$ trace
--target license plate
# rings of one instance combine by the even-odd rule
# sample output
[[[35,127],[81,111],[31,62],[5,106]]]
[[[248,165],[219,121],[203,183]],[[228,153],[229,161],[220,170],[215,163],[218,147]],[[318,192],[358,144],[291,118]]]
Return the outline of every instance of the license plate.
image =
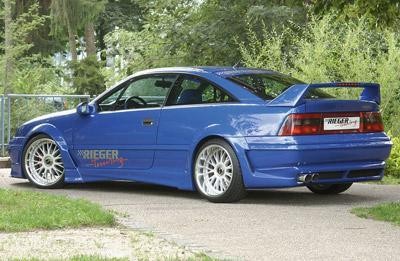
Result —
[[[359,129],[360,125],[360,117],[334,117],[332,118],[324,118],[324,130],[346,130]]]

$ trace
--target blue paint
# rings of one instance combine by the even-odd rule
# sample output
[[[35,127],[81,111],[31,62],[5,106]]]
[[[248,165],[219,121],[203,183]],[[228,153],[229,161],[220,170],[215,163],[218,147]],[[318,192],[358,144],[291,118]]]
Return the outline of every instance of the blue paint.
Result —
[[[317,181],[321,183],[335,183],[352,182],[382,179],[383,171],[377,176],[358,178],[348,178],[347,173],[352,170],[373,169],[383,169],[391,148],[391,142],[385,133],[346,134],[284,137],[276,136],[287,115],[292,113],[356,111],[379,111],[379,85],[362,83],[359,87],[364,88],[360,101],[320,100],[306,100],[304,95],[309,89],[325,87],[334,87],[337,83],[317,84],[298,84],[291,87],[272,101],[266,101],[226,78],[236,75],[256,73],[277,74],[276,72],[259,69],[220,67],[183,67],[181,68],[165,68],[142,71],[130,77],[126,81],[152,74],[186,74],[201,77],[218,86],[233,96],[235,102],[212,104],[182,105],[164,106],[156,108],[132,109],[110,112],[96,112],[96,102],[109,92],[125,82],[122,81],[90,103],[90,112],[86,115],[75,110],[47,115],[32,120],[22,125],[10,143],[9,150],[12,162],[12,177],[24,178],[21,162],[24,147],[30,138],[40,133],[46,134],[56,141],[60,148],[65,167],[65,179],[66,183],[86,182],[104,180],[133,180],[193,190],[192,175],[192,164],[196,147],[204,140],[210,137],[219,137],[225,139],[233,148],[238,156],[243,175],[244,183],[247,188],[289,187],[302,185],[296,181],[298,175],[304,173],[338,171],[343,173],[343,178]],[[143,125],[143,119],[153,119],[152,125],[148,126]]]

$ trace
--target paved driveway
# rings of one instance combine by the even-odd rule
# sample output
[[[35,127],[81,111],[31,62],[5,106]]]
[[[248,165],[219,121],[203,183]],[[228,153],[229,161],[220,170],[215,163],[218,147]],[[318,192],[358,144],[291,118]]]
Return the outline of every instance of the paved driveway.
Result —
[[[114,183],[105,183],[70,185],[60,190],[48,190],[52,193],[68,195],[72,197],[82,197],[99,203],[108,208],[128,214],[127,222],[139,227],[151,229],[166,237],[175,239],[179,242],[203,247],[223,256],[241,260],[396,260],[400,260],[400,228],[387,223],[358,218],[349,212],[351,208],[358,206],[371,206],[380,202],[400,201],[400,186],[389,186],[356,184],[346,193],[335,196],[316,196],[304,188],[277,190],[251,191],[246,199],[236,204],[213,204],[199,198],[196,193],[180,191],[173,189],[156,186],[124,182]],[[8,178],[9,170],[0,170],[0,186],[18,189],[34,189],[26,181]]]

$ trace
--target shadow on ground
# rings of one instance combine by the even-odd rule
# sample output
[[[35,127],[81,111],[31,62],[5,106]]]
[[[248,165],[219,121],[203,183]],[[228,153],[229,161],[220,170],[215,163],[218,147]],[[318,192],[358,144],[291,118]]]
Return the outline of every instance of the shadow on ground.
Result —
[[[359,188],[354,189],[350,188],[347,192],[337,195],[317,195],[309,191],[305,188],[296,188],[294,189],[276,189],[254,190],[248,191],[248,196],[237,204],[257,204],[280,205],[308,206],[317,205],[351,205],[359,203],[366,203],[380,200],[379,196],[367,195],[360,195]],[[73,191],[82,192],[90,192],[126,194],[128,197],[136,195],[145,195],[151,197],[180,198],[184,199],[204,201],[196,192],[179,190],[174,188],[133,182],[118,181],[112,182],[99,182],[80,184],[70,184],[61,190],[69,193]],[[10,185],[13,187],[23,189],[33,189],[32,185],[27,182],[21,182]]]

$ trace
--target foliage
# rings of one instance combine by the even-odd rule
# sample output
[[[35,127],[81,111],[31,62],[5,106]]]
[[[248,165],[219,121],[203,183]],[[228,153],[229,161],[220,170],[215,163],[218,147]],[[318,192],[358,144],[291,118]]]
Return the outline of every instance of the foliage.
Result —
[[[143,11],[141,6],[137,2],[130,0],[108,0],[105,6],[104,10],[101,14],[98,24],[98,30],[102,30],[104,34],[114,31],[117,28],[121,28],[127,30],[134,31],[138,31],[142,29],[143,19]]]
[[[107,35],[105,41],[110,55],[114,57],[114,70],[122,77],[144,68],[191,65],[227,65],[232,66],[238,62],[240,58],[235,39],[243,40],[247,37],[245,28],[250,24],[259,30],[259,24],[263,23],[270,28],[276,27],[280,29],[282,25],[305,20],[305,9],[302,4],[296,1],[269,1],[269,3],[259,0],[249,2],[244,0],[236,1],[217,0],[205,1],[170,0],[168,1],[140,1],[143,12],[144,22],[140,31],[136,31],[123,28],[117,29]]]
[[[356,215],[363,218],[371,218],[377,220],[390,222],[396,225],[400,225],[400,202],[394,202],[390,203],[384,203],[373,207],[367,208],[354,208],[351,212]]]
[[[329,0],[313,0],[312,8],[314,13],[326,15],[332,12],[336,12],[341,15],[338,17],[341,22],[345,22],[349,20],[357,20],[361,17],[366,16],[373,20],[372,26],[377,27],[383,28],[388,27],[393,27],[397,26],[399,22],[398,18],[400,15],[399,2],[391,0],[376,0],[372,1],[358,0],[337,0],[333,1]]]
[[[99,17],[98,22],[96,26],[96,31],[98,42],[98,46],[101,51],[101,58],[104,62],[107,58],[107,47],[104,39],[106,35],[112,32],[116,29],[124,29],[130,31],[138,31],[142,30],[143,20],[143,11],[140,5],[136,1],[128,0],[109,0],[105,6],[104,10]]]
[[[52,28],[53,34],[58,35],[64,35],[68,28],[75,32],[78,30],[82,30],[85,25],[88,21],[92,21],[96,19],[100,13],[104,10],[105,6],[105,0],[53,0],[51,7],[51,14]]]
[[[377,182],[378,184],[389,185],[400,185],[400,179],[394,176],[390,175],[385,175],[381,181]]]
[[[54,92],[60,85],[60,75],[52,64],[49,58],[44,57],[39,53],[33,52],[34,46],[33,42],[26,42],[26,39],[29,39],[32,33],[40,29],[47,21],[48,17],[39,14],[39,4],[33,3],[26,12],[22,14],[11,23],[12,31],[12,39],[13,45],[10,51],[14,63],[13,76],[11,80],[11,84],[14,93],[22,92],[25,93],[41,93]],[[4,66],[4,60],[0,59],[1,66]],[[3,77],[3,71],[0,72],[0,77]]]
[[[64,196],[56,196],[44,193],[24,191],[6,190],[2,189],[0,192],[0,230],[5,232],[28,231],[35,229],[50,229],[87,226],[110,226],[115,224],[114,216],[111,212],[103,210],[99,205],[80,199],[69,199]]]
[[[21,126],[23,123],[40,116],[64,110],[75,109],[77,105],[82,102],[87,100],[83,98],[63,98],[59,97],[55,98],[50,97],[46,98],[42,97],[15,97],[10,99],[11,111],[11,135],[15,134],[17,128]],[[63,89],[58,89],[53,91],[62,94]]]
[[[393,177],[399,179],[399,183],[400,181],[400,137],[394,137],[392,136],[393,147],[392,148],[391,154],[389,158],[386,162],[386,164],[385,175]]]
[[[397,136],[399,132],[400,111],[396,108],[400,105],[400,73],[400,34],[392,29],[380,30],[370,30],[370,19],[364,17],[357,21],[344,24],[338,21],[336,15],[327,15],[320,19],[312,17],[307,27],[305,27],[299,35],[297,28],[286,27],[284,31],[279,32],[264,30],[262,37],[257,36],[250,27],[248,32],[249,42],[240,42],[239,47],[245,66],[268,68],[289,74],[306,82],[358,81],[369,82],[378,82],[381,86],[382,103],[381,108],[387,129],[392,131],[393,135]],[[354,90],[347,88],[335,92],[336,95],[346,98],[354,97]]]
[[[72,72],[72,76],[70,80],[72,83],[72,87],[77,94],[82,94],[97,95],[105,90],[105,81],[104,77],[101,73],[101,69],[102,65],[101,62],[97,61],[97,57],[91,56],[80,61],[75,63],[71,61],[70,67]]]

